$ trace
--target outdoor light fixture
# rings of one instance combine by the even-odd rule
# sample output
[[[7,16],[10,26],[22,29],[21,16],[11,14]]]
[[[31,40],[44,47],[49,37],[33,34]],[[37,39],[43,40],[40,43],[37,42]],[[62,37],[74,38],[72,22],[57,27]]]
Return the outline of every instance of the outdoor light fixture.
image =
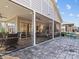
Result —
[[[10,6],[3,6],[7,8]]]

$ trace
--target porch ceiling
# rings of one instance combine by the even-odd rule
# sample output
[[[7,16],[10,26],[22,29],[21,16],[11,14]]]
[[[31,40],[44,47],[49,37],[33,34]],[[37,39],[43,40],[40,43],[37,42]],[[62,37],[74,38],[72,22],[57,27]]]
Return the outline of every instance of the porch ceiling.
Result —
[[[52,23],[53,20],[48,18],[49,17],[45,17],[45,16],[38,13],[36,13],[36,17],[37,21],[44,23]]]
[[[6,21],[12,18],[12,17],[19,16],[23,17],[27,19],[32,19],[32,11],[26,8],[20,6],[8,0],[1,0],[0,3],[0,12],[3,17],[7,17],[5,18],[0,18],[0,21]]]

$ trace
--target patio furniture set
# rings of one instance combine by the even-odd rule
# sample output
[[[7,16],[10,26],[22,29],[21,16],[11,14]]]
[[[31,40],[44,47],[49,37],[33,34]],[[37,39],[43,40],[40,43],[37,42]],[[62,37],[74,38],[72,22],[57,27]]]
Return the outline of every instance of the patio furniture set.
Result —
[[[5,47],[5,50],[13,50],[17,48],[18,44],[18,40],[21,39],[25,39],[27,36],[28,35],[24,32],[17,32],[19,33],[9,34],[8,33],[5,35],[2,33],[0,33],[0,48]],[[29,36],[30,36],[30,35],[29,34]]]

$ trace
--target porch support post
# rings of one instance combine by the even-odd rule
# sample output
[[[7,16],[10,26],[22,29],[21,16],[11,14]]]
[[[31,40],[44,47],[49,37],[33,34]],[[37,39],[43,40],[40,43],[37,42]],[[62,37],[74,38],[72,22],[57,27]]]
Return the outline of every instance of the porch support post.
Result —
[[[61,36],[61,28],[62,24],[60,22],[60,38]]]
[[[52,37],[54,40],[54,19],[52,22]]]
[[[33,11],[32,23],[32,34],[33,46],[36,46],[36,13],[37,12]]]

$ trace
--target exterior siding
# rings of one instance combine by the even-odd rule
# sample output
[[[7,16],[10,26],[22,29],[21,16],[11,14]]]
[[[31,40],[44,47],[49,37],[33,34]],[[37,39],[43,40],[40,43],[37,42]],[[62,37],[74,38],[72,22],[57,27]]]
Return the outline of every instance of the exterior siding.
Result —
[[[31,0],[31,8],[37,12],[41,13],[41,1],[43,0]]]
[[[17,3],[26,7],[31,7],[31,3],[30,5],[31,1],[29,0],[12,0],[12,1]]]
[[[46,15],[47,17],[48,15],[48,4],[44,1],[46,0],[42,0],[42,14]]]
[[[23,5],[23,6],[33,10],[39,13],[44,15],[45,16],[50,17],[48,18],[53,19],[53,15],[54,15],[52,7],[50,3],[50,0],[12,0],[13,2]]]

